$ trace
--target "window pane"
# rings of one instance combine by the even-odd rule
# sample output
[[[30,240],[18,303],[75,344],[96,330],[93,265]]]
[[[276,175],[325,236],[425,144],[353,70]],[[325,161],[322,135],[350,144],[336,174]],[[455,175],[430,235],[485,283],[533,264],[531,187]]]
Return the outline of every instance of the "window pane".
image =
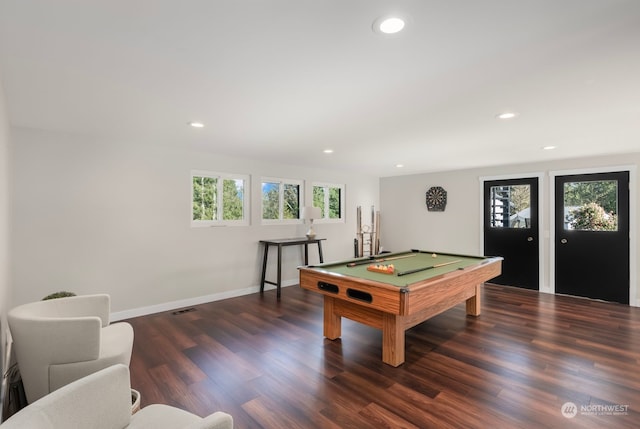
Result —
[[[329,188],[329,219],[340,219],[341,215],[341,188]]]
[[[300,186],[292,184],[284,184],[284,194],[283,219],[299,219],[299,190]]]
[[[240,179],[224,179],[223,184],[223,220],[243,220],[243,207],[244,185],[244,181]]]
[[[325,191],[325,187],[315,186],[313,188],[313,205],[314,207],[318,207],[321,209],[322,217],[324,217],[325,213],[325,197],[324,199]]]
[[[498,228],[530,228],[530,219],[531,221],[530,208],[531,204],[530,197],[530,185],[513,185],[511,186],[495,186],[491,187],[491,227]]]
[[[216,193],[217,179],[209,177],[203,177],[193,176],[193,208],[192,212],[193,220],[214,220],[216,212]]]
[[[564,183],[564,211],[565,219],[564,226],[565,230],[602,231],[617,231],[618,227],[617,211],[618,199],[617,181],[613,180],[600,181],[570,182]]]
[[[280,184],[272,182],[262,182],[262,207],[263,211],[262,216],[263,219],[279,219],[279,190]]]

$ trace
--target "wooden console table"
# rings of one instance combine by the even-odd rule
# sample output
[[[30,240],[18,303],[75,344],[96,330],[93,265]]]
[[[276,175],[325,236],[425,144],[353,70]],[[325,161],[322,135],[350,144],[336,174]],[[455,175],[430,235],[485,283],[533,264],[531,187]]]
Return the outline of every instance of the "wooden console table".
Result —
[[[326,239],[320,238],[309,239],[305,237],[301,238],[276,239],[272,240],[260,240],[260,243],[264,245],[264,251],[262,271],[260,288],[260,292],[263,294],[265,283],[275,285],[277,289],[277,299],[280,299],[281,293],[281,273],[282,251],[282,247],[287,246],[304,246],[304,265],[308,265],[308,248],[309,244],[317,244],[318,248],[319,258],[321,264],[323,261],[321,242]],[[265,279],[266,273],[269,249],[270,246],[277,246],[277,278],[276,283]]]

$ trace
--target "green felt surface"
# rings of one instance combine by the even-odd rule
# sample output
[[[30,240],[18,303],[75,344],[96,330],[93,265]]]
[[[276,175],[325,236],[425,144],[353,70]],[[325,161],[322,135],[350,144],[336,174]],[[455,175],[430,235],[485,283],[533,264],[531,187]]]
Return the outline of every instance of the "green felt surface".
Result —
[[[371,262],[371,264],[393,264],[395,268],[395,274],[389,274],[367,271],[368,264],[358,265],[354,267],[348,267],[347,263],[363,260],[358,259],[314,265],[313,269],[385,283],[401,287],[453,271],[482,263],[487,258],[473,256],[448,254],[433,252],[400,252],[381,255],[374,259],[391,258],[407,255],[416,255],[405,258],[379,262]],[[460,260],[459,262],[402,276],[396,275],[401,272]],[[431,256],[435,253],[436,257]]]

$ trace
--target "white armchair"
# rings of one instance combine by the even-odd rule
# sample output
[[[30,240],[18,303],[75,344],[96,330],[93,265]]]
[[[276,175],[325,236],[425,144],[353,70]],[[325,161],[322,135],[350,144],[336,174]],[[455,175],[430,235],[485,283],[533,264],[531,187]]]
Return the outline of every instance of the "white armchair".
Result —
[[[71,383],[29,405],[0,425],[0,429],[22,429],[27,428],[50,429],[68,429],[72,428],[93,429],[120,429],[124,428],[135,429],[147,428],[154,429],[233,429],[233,420],[230,415],[222,412],[216,412],[204,418],[180,409],[166,405],[156,404],[145,407],[132,416],[129,368],[123,365],[114,365]]]
[[[96,294],[54,299],[29,303],[13,308],[7,315],[10,331],[13,338],[13,347],[22,378],[28,403],[32,403],[47,394],[73,381],[112,365],[120,363],[129,366],[133,344],[133,329],[127,322],[109,324],[110,310],[110,296],[105,294]]]

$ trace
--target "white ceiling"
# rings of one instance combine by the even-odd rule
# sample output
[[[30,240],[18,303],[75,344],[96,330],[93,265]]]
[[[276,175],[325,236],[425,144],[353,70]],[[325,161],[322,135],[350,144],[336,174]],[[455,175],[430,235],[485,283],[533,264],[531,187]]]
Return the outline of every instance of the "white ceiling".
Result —
[[[103,0],[1,0],[0,5],[0,71],[12,126],[101,136],[100,141],[169,145],[308,166],[339,169],[384,176],[615,153],[640,151],[640,0]],[[371,31],[374,19],[397,12],[409,19],[405,31],[395,36],[382,36]],[[500,122],[495,115],[506,110],[518,111],[518,118]],[[204,129],[192,129],[186,122],[198,120],[206,124]],[[546,145],[557,145],[556,151],[541,150]],[[326,147],[336,151],[330,155],[321,153]]]

